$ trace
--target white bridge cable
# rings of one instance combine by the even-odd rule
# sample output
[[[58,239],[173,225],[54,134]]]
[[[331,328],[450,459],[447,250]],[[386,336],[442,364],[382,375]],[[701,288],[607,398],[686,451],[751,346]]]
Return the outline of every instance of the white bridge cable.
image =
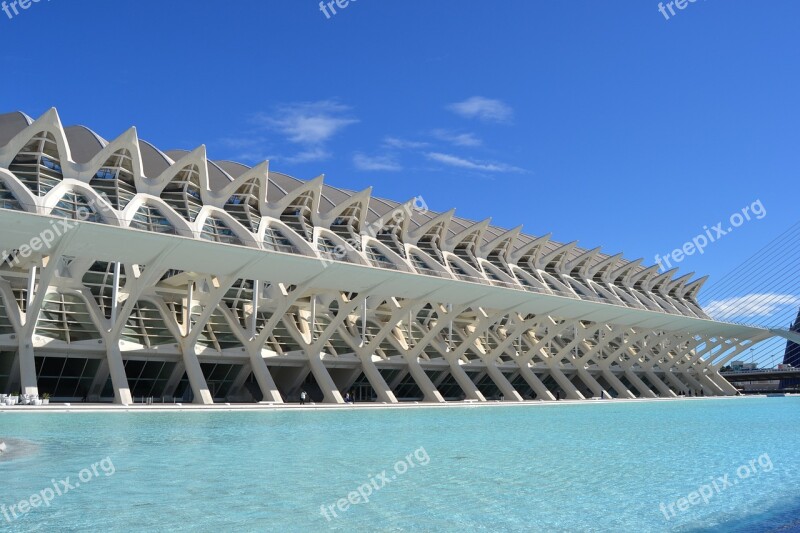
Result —
[[[784,313],[774,314],[777,309],[792,315],[800,301],[800,260],[797,253],[790,253],[772,262],[768,274],[747,272],[747,278],[734,285],[735,293],[710,299],[707,295],[703,295],[707,312],[716,320],[729,321],[738,318],[738,322],[754,325],[774,327],[782,327],[788,317],[780,315]]]
[[[771,329],[790,329],[795,322],[800,304],[800,221],[769,243],[709,288],[699,294],[704,310],[715,320],[740,323],[750,326]],[[755,364],[760,368],[770,368],[782,363],[788,340],[781,337],[774,337],[761,342],[738,354],[735,360]]]
[[[768,260],[768,256],[767,251],[776,249],[780,251],[784,249],[787,242],[794,242],[800,235],[800,220],[789,229],[774,239],[769,243],[754,254],[733,270],[722,277],[705,290],[701,294],[705,300],[713,299],[728,294],[735,285],[745,279],[742,272],[748,269],[753,270],[762,268],[763,263]]]

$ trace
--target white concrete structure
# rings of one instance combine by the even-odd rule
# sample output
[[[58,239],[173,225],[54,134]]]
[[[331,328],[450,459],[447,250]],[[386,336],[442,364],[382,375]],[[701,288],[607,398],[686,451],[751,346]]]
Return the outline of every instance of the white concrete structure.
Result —
[[[707,395],[733,395],[736,391],[717,371],[769,332],[708,319],[695,300],[704,279],[694,281],[604,253],[492,226],[488,221],[474,223],[447,213],[430,213],[419,198],[402,204],[328,186],[321,178],[304,182],[270,170],[266,162],[251,168],[232,162],[207,160],[205,148],[165,153],[138,138],[134,128],[109,142],[84,127],[63,128],[55,109],[34,120],[19,112],[0,116],[0,247],[8,258],[0,268],[0,392],[49,393],[55,398],[130,403],[139,397],[176,398],[207,404],[217,401],[295,401],[304,389],[317,401],[342,403],[344,391],[354,391],[357,399],[391,403],[409,399],[439,402],[458,399],[518,401],[592,397],[670,397],[690,391]]]

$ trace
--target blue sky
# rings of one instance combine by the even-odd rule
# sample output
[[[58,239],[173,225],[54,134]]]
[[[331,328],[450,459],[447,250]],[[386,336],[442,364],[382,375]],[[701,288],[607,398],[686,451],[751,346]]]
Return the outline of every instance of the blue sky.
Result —
[[[459,216],[479,220],[490,216],[498,227],[523,226],[529,234],[553,233],[554,239],[654,262],[655,254],[666,255],[710,227],[760,200],[765,212],[679,264],[680,271],[723,276],[798,220],[798,196],[800,64],[797,25],[800,3],[793,1],[708,0],[691,3],[667,20],[653,0],[573,1],[358,0],[328,19],[314,0],[229,1],[55,0],[35,4],[10,19],[0,11],[0,53],[5,81],[0,89],[4,110],[22,110],[35,117],[55,105],[65,124],[83,123],[110,140],[135,124],[141,137],[164,149],[208,146],[211,159],[270,160],[272,168],[307,180],[323,173],[332,185],[359,190],[373,185],[375,194],[402,201],[421,194],[435,211],[456,207]]]

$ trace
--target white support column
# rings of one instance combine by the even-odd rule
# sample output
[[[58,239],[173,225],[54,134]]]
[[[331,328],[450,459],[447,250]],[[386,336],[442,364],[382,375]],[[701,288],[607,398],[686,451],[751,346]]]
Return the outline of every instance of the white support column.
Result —
[[[38,318],[37,300],[42,302],[42,298],[34,299],[34,292],[36,285],[37,266],[31,266],[29,273],[26,307],[26,312],[25,327],[23,328],[23,333],[19,335],[19,347],[18,352],[21,390],[23,394],[39,396],[35,364],[35,357],[33,345],[33,336]]]
[[[444,403],[444,398],[439,392],[436,385],[431,381],[419,363],[419,358],[427,346],[431,346],[438,335],[446,328],[452,329],[452,321],[441,318],[437,324],[426,331],[422,338],[417,340],[413,348],[404,340],[403,335],[390,335],[386,337],[402,354],[408,365],[408,371],[423,393],[425,402]],[[457,315],[467,308],[466,304],[454,308],[448,303],[444,316],[448,317]],[[397,379],[393,385],[393,389],[401,382]],[[423,307],[417,303],[416,307]]]
[[[315,341],[314,338],[316,331],[316,295],[312,294],[310,297],[310,325],[309,329],[310,339],[310,344],[314,344]]]
[[[410,356],[408,353],[404,353],[404,357],[408,365],[408,370],[422,392],[424,397],[424,401],[434,403],[446,403],[441,394],[434,385],[415,357]]]
[[[179,384],[185,371],[185,366],[181,360],[176,362],[174,367],[168,379],[163,391],[163,397],[173,397],[177,387]]]
[[[307,364],[303,366],[290,368],[288,376],[284,375],[282,381],[281,381],[285,388],[285,392],[287,396],[287,399],[291,401],[292,398],[302,390],[302,387],[310,372],[310,368]]]
[[[19,362],[21,390],[23,394],[38,396],[38,389],[35,362],[34,349],[30,338],[22,339],[19,345]]]
[[[88,402],[99,402],[104,388],[110,376],[108,360],[106,358],[101,360],[94,377],[87,396]]]
[[[197,404],[210,405],[214,403],[213,398],[210,392],[194,347],[194,345],[189,346],[184,343],[183,350],[183,360],[194,397],[193,403]]]
[[[679,391],[685,393],[683,394],[688,394],[689,386],[677,378],[674,373],[669,370],[665,370],[664,375],[669,382]]]
[[[611,385],[620,397],[630,399],[635,399],[636,397],[616,376],[612,370],[607,366],[602,368],[601,372],[606,381]]]
[[[504,396],[505,401],[521,402],[523,399],[519,393],[515,389],[498,367],[492,361],[486,361],[486,370],[489,376],[498,387]]]
[[[683,370],[676,373],[685,379],[695,391],[702,390],[705,395],[713,396],[715,393],[716,386],[712,387],[707,383],[702,383],[695,378],[690,370]],[[689,347],[677,349],[675,357],[670,357],[669,350],[665,350],[667,358],[671,359],[665,364],[660,366],[667,372],[683,361],[684,361],[686,356],[694,350],[695,344]],[[651,353],[655,353],[650,347]],[[655,357],[661,357],[657,355]]]
[[[261,350],[256,346],[250,346],[249,353],[251,367],[255,378],[263,395],[263,401],[275,403],[284,403],[275,382],[261,354]]]
[[[719,388],[723,390],[726,396],[734,396],[739,394],[738,390],[735,387],[716,371],[709,371],[706,375],[709,379],[715,383]]]
[[[357,302],[346,302],[339,301],[341,307],[335,318],[330,321],[315,340],[315,326],[316,296],[312,295],[311,300],[311,310],[302,312],[303,319],[299,325],[291,321],[284,320],[284,324],[289,332],[298,343],[303,346],[303,351],[308,358],[311,371],[324,396],[324,401],[328,403],[344,403],[342,396],[330,374],[322,361],[322,351],[325,345],[347,318],[357,307]]]
[[[478,388],[476,384],[471,380],[459,363],[458,358],[445,357],[449,364],[452,375],[461,388],[464,393],[466,398],[483,402],[487,401]]]
[[[610,395],[591,375],[586,369],[582,368],[577,368],[577,373],[579,377],[589,388],[592,392],[594,396],[599,397],[601,396],[610,397]]]
[[[646,357],[647,361],[641,363],[650,381],[660,389],[659,383],[666,388],[668,386],[655,374],[654,369],[657,365],[664,373],[665,378],[678,392],[687,393],[687,385],[678,379],[671,370],[669,366],[663,365],[657,361],[662,357],[653,350],[651,342],[650,348],[641,344],[641,354]],[[668,397],[675,397],[678,395],[668,387],[669,392]],[[633,357],[638,355],[629,350],[629,354]],[[641,338],[647,337],[644,334]]]
[[[688,382],[690,387],[693,391],[693,394],[698,394],[701,389],[705,394],[710,394],[710,389],[706,386],[702,384],[689,372],[683,371],[684,372],[679,372],[679,376],[683,378]]]
[[[405,378],[409,373],[408,366],[404,369],[400,370],[390,383],[386,382],[390,390],[393,390],[400,385]]]
[[[129,387],[124,364],[119,346],[118,341],[107,342],[107,348],[106,352],[109,372],[114,390],[115,400],[115,404],[125,405],[129,405],[133,403],[132,396]]]
[[[192,326],[192,312],[194,297],[194,280],[190,280],[187,289],[187,315],[185,327],[186,335],[181,341],[182,355],[186,373],[194,396],[193,403],[198,404],[210,405],[214,403],[197,356],[196,349],[196,343],[197,335]],[[197,328],[203,328],[207,317],[202,316]],[[210,312],[206,311],[204,315],[210,315]]]
[[[37,272],[37,266],[31,266],[30,268],[27,288],[26,309],[26,314],[29,314],[31,312],[31,308],[34,302],[34,298],[35,284]]]
[[[192,280],[190,280],[187,287],[187,299],[186,318],[186,322],[185,327],[186,335],[189,336],[192,332],[192,312],[194,297],[194,288],[195,282]]]
[[[258,313],[260,293],[260,280],[253,280],[252,316],[251,314],[250,337],[252,341],[257,335],[257,331]]]
[[[503,339],[498,332],[494,335],[499,341],[496,346],[489,353],[479,342],[474,342],[470,349],[479,355],[486,366],[486,370],[492,380],[500,390],[507,401],[525,401],[497,366],[496,361],[511,347],[515,340],[521,342],[521,335],[530,327],[537,323],[536,319],[517,323],[514,334],[507,334]],[[499,313],[479,322],[476,327],[476,331],[484,330],[480,335],[490,335],[490,326],[507,316],[507,313]],[[518,359],[521,355],[521,345],[516,351],[513,358],[519,367],[520,362]]]
[[[520,369],[520,373],[524,379],[537,395],[537,398],[545,401],[555,401],[556,399],[554,395],[550,392],[538,377],[526,363],[518,359],[517,363]]]
[[[706,394],[710,394],[708,392],[709,389],[711,391],[711,395],[716,396],[725,396],[730,395],[720,387],[715,381],[710,379],[709,376],[704,373],[698,369],[694,375],[695,378],[703,385],[705,390],[707,391]]]
[[[373,389],[377,395],[378,401],[386,403],[398,403],[398,401],[390,388],[386,382],[370,356],[361,356],[360,358],[363,372]]]
[[[629,367],[630,368],[625,369],[624,373],[627,378],[630,382],[639,392],[643,397],[650,398],[657,398],[656,394],[639,378],[633,370]]]
[[[365,297],[363,301],[362,310],[362,319],[361,338],[361,342],[360,346],[362,347],[366,345],[367,343],[366,333],[367,329],[367,298]]]
[[[312,352],[306,351],[311,371],[324,396],[324,402],[329,403],[343,404],[344,400],[341,395],[334,382],[324,365],[319,352]]]
[[[117,323],[118,303],[121,263],[116,261],[114,264],[113,281],[112,294],[111,317],[111,322],[112,326]]]
[[[606,368],[609,369],[609,373],[613,375],[613,371],[610,370],[612,363],[622,370],[629,381],[639,392],[642,396],[650,398],[656,398],[655,394],[636,374],[632,367],[637,361],[646,373],[649,363],[643,362],[643,355],[632,350],[631,345],[640,340],[647,339],[648,333],[644,332],[640,332],[625,340],[624,333],[620,339],[620,347],[613,352],[605,361]],[[629,398],[636,398],[635,394],[624,386],[614,375],[614,379],[618,381],[613,386],[617,389],[617,384],[625,389]],[[623,352],[627,353],[628,357],[627,361],[618,359]],[[652,353],[652,349],[648,350]]]
[[[545,361],[552,377],[564,391],[568,399],[577,399],[581,400],[586,399],[583,395],[566,376],[558,366],[558,363],[554,362],[554,357],[548,357]]]
[[[245,383],[252,371],[249,363],[242,364],[227,393],[226,398],[229,398],[233,401],[240,401],[241,397],[241,392],[245,387]]]
[[[189,282],[187,290],[187,317],[185,330],[186,334],[181,340],[181,344],[183,359],[194,396],[194,403],[203,404],[213,404],[213,397],[208,388],[196,351],[197,340],[213,313],[217,308],[224,295],[238,278],[238,273],[222,278],[215,277],[210,280],[211,292],[205,296],[206,300],[201,312],[198,316],[196,325],[192,327],[192,310],[194,298],[194,280]]]
[[[677,396],[655,373],[650,367],[644,370],[645,374],[650,382],[658,389],[661,397],[673,398]]]
[[[119,287],[121,271],[121,262],[114,263],[112,294],[111,311],[111,322],[112,328],[109,335],[105,335],[106,345],[106,355],[109,372],[114,390],[115,404],[128,405],[133,404],[133,399],[131,394],[123,360],[119,346],[119,340],[118,330],[113,326],[117,324],[118,312],[118,307]]]

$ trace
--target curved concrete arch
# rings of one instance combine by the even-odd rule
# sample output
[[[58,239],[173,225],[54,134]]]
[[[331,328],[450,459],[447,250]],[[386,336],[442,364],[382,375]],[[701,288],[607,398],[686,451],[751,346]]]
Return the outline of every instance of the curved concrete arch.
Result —
[[[65,179],[48,192],[41,200],[41,209],[43,214],[50,215],[60,201],[70,192],[76,192],[81,194],[88,200],[89,204],[102,219],[102,223],[121,227],[124,226],[121,216],[97,191],[86,183],[68,178]]]
[[[251,232],[229,213],[219,208],[207,205],[200,210],[194,223],[196,235],[199,239],[205,224],[206,220],[213,217],[223,221],[228,227],[237,237],[244,246],[261,249],[263,246],[262,242],[258,241],[256,235]]]
[[[127,227],[130,227],[136,214],[142,206],[147,206],[155,208],[165,217],[180,236],[195,238],[195,228],[181,216],[168,204],[160,197],[147,194],[139,193],[132,199],[120,214],[120,217]]]
[[[6,169],[0,168],[0,178],[7,188],[15,197],[25,211],[35,213],[39,212],[39,208],[41,204],[40,198],[32,193],[30,189],[23,184],[15,175]]]

